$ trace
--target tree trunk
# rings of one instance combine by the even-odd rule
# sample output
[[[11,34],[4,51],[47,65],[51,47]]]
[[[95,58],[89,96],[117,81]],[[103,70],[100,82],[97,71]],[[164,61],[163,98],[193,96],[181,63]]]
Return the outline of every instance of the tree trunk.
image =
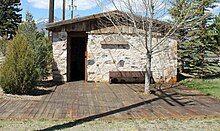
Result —
[[[145,93],[149,93],[150,89],[151,80],[152,76],[151,69],[151,65],[152,49],[152,36],[153,20],[153,5],[152,0],[149,0],[148,4],[148,8],[149,22],[148,20],[149,24],[148,31],[146,34],[146,38],[147,38],[146,42],[147,56],[147,63],[145,77]]]
[[[145,93],[149,93],[150,89],[151,80],[152,76],[151,69],[151,57],[149,54],[147,57],[147,65],[145,75]]]

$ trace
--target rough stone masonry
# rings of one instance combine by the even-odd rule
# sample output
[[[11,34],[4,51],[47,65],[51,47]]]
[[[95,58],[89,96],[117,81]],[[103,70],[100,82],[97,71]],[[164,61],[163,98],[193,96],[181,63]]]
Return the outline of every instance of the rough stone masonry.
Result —
[[[121,35],[118,34],[102,33],[87,32],[88,34],[87,51],[87,81],[104,82],[109,82],[109,71],[146,71],[146,57],[145,38],[142,36],[138,36],[130,33]],[[177,71],[177,40],[170,38],[166,40],[160,45],[155,47],[153,51],[152,62],[152,69],[154,80],[157,82],[170,82],[172,83],[176,81]],[[54,59],[53,72],[54,80],[61,81],[67,81],[67,32],[53,32],[53,51]],[[162,38],[153,38],[153,48]]]

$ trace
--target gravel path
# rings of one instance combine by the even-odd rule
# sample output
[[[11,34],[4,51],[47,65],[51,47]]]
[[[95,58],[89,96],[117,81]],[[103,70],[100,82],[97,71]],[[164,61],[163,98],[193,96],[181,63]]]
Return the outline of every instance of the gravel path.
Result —
[[[87,131],[89,130],[93,131],[96,130],[100,131],[107,130],[120,130],[131,131],[129,130],[136,131],[142,131],[140,130],[147,131],[156,131],[161,130],[166,131],[170,130],[191,131],[197,130],[202,131],[215,131],[220,130],[220,118],[216,118],[214,119],[210,119],[178,120],[156,120],[152,121],[140,120],[134,120],[112,121],[103,121],[99,120],[85,123],[81,123],[75,126],[74,127],[70,124],[65,124],[70,122],[68,121],[47,121],[43,120],[33,121],[16,121],[4,120],[0,121],[0,130],[17,130],[33,130],[48,129],[75,130],[83,130]],[[57,127],[55,128],[50,128],[48,127]]]

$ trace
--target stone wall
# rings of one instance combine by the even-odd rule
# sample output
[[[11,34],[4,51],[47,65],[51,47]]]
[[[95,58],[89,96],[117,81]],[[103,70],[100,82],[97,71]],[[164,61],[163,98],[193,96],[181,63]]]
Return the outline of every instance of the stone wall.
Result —
[[[96,34],[92,33],[88,34],[87,53],[88,51],[87,64],[87,81],[105,82],[109,82],[109,71],[145,71],[146,65],[146,55],[145,42],[144,37],[140,37],[129,34],[125,34],[117,38],[118,34]],[[167,39],[162,45],[158,46],[154,49],[152,61],[152,66],[153,76],[156,82],[170,82],[172,83],[176,81],[177,71],[177,42],[172,39]],[[56,81],[67,81],[67,32],[53,32],[53,56],[54,60],[53,69],[53,79]],[[155,45],[160,39],[153,38],[153,44]]]
[[[111,37],[118,34],[104,34],[100,35],[94,34],[90,34],[88,37],[88,44],[87,48],[88,52],[88,66],[87,64],[88,81],[94,81],[109,82],[109,71],[145,71],[146,65],[146,53],[144,37],[140,37],[131,35],[124,35],[122,36],[125,41],[127,41],[127,44],[123,44],[117,43],[112,44],[108,43],[104,44],[105,41]],[[152,66],[153,76],[156,82],[162,81],[165,82],[172,82],[172,83],[176,81],[177,69],[177,43],[174,39],[169,39],[162,45],[158,46],[154,50],[152,61]],[[160,40],[154,38],[153,41],[154,45]]]
[[[175,83],[177,80],[177,41],[173,39],[167,39],[164,43],[158,46],[153,50],[152,63],[152,68],[153,76],[156,82],[162,82]],[[160,41],[160,40],[154,38],[154,42],[153,45],[154,45]]]
[[[67,33],[65,32],[53,32],[53,40],[52,38],[53,44],[53,56],[54,60],[53,65],[53,80],[56,81],[67,81]]]

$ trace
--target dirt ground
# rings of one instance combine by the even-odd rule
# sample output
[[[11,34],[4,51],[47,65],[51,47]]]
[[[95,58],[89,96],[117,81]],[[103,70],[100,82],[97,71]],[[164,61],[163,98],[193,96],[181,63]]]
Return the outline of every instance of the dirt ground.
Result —
[[[24,95],[8,94],[4,93],[3,89],[0,86],[0,99],[4,99],[17,100],[39,100],[45,95],[42,93],[50,90],[54,90],[56,84],[53,82],[52,81],[52,77],[50,77],[45,81],[39,82],[37,86],[36,85],[35,90],[33,90],[32,94]]]
[[[120,130],[131,131],[129,130],[135,131],[139,131],[143,130],[144,131],[148,130],[150,131],[165,130],[163,131],[173,130],[177,131],[178,130],[182,131],[184,130],[189,131],[189,130],[210,131],[215,131],[220,130],[220,118],[214,118],[212,119],[202,119],[180,120],[155,120],[151,121],[143,120],[133,120],[111,121],[104,121],[98,120],[89,122],[81,123],[74,124],[74,121],[54,121],[38,120],[33,121],[27,120],[27,121],[5,120],[1,120],[0,123],[0,130],[8,130],[12,131],[27,130],[83,130],[87,131],[89,130],[93,131],[96,130],[100,131],[105,130]]]

